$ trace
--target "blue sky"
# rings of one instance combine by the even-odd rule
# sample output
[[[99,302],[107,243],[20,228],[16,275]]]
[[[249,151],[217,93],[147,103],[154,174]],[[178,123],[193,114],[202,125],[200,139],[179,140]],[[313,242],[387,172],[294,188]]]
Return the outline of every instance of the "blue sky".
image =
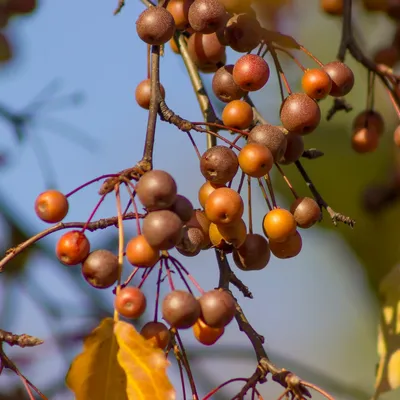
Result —
[[[136,85],[146,77],[146,45],[137,38],[135,28],[136,15],[144,8],[139,1],[130,0],[119,16],[112,16],[116,1],[73,0],[67,1],[43,0],[36,14],[12,23],[9,31],[16,44],[16,61],[4,68],[0,78],[1,88],[0,101],[14,111],[20,110],[45,86],[54,79],[60,79],[62,93],[81,91],[85,97],[84,103],[79,107],[39,113],[22,146],[18,146],[7,124],[0,120],[1,137],[0,149],[12,150],[12,163],[0,171],[1,195],[33,233],[45,228],[45,224],[37,220],[32,208],[35,198],[45,187],[35,150],[45,148],[50,160],[49,176],[54,176],[60,190],[67,192],[86,181],[106,173],[113,173],[135,164],[141,158],[147,113],[136,105],[134,95]],[[274,352],[299,360],[343,382],[371,390],[373,384],[376,313],[362,270],[355,258],[337,235],[316,228],[303,233],[303,252],[296,259],[285,261],[272,259],[267,269],[256,273],[237,273],[253,291],[255,299],[241,302],[245,311],[257,330],[267,337],[266,346]],[[194,151],[185,135],[166,123],[158,123],[154,167],[169,171],[178,182],[178,191],[192,200],[197,207],[197,191],[203,181]],[[201,121],[201,115],[182,62],[167,49],[161,63],[161,80],[166,90],[167,104],[180,115],[191,121]],[[28,276],[39,281],[55,296],[78,308],[81,300],[69,285],[67,276],[50,260],[34,257],[30,262]],[[30,299],[21,293],[18,313],[11,327],[1,327],[45,337],[50,333],[40,312],[33,307]],[[216,286],[217,276],[214,255],[206,253],[195,259],[180,258],[205,289]],[[30,351],[38,357],[40,368],[26,370],[27,374],[39,386],[48,384],[51,374],[66,368],[64,361],[41,357],[41,352],[51,351],[53,344],[47,343],[40,348],[15,352]],[[67,221],[85,221],[98,199],[97,185],[73,196]],[[230,363],[227,369],[220,360],[199,363],[199,368],[207,372],[213,368],[220,381],[236,376],[250,375],[256,365],[249,361]],[[267,119],[277,123],[277,86],[273,76],[265,90],[255,97]],[[91,137],[88,148],[83,148],[67,138],[69,134],[65,124],[72,125]],[[244,347],[250,345],[232,323],[221,343]],[[101,207],[97,217],[116,215],[115,201],[110,197]],[[255,201],[255,226],[259,226],[266,209],[260,196]],[[90,234],[93,249],[103,236],[116,233]],[[201,150],[205,150],[205,139],[197,134],[196,139]],[[135,231],[129,223],[125,226],[127,238]],[[153,287],[151,280],[145,286],[150,299]],[[270,383],[271,393],[278,394],[281,389]],[[183,336],[188,344],[194,344],[189,332]],[[59,234],[45,240],[55,244]],[[110,313],[113,307],[110,295]],[[81,139],[84,134],[75,132]]]

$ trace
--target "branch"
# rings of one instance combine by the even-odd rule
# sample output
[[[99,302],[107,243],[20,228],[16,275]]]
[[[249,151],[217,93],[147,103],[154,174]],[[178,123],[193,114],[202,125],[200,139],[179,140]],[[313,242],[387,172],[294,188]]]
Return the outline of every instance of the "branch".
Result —
[[[32,347],[43,344],[44,343],[41,339],[25,334],[19,334],[21,335],[16,334],[0,329],[0,342],[4,342],[11,346],[18,346],[22,348],[27,347]]]
[[[303,151],[302,157],[311,160],[316,159],[320,157],[324,156],[324,153],[321,151],[315,148],[311,148]]]
[[[28,247],[47,236],[57,231],[74,228],[81,228],[85,227],[85,229],[92,232],[93,231],[101,229],[105,229],[111,226],[118,227],[118,217],[112,217],[110,218],[106,218],[91,222],[88,224],[85,222],[77,222],[63,223],[61,222],[35,235],[18,245],[14,247],[7,250],[4,258],[0,262],[0,273],[2,272],[6,264],[16,256]],[[136,215],[132,212],[127,214],[123,216],[123,220],[129,220],[136,219]],[[143,218],[146,216],[143,214],[138,214],[138,218]]]

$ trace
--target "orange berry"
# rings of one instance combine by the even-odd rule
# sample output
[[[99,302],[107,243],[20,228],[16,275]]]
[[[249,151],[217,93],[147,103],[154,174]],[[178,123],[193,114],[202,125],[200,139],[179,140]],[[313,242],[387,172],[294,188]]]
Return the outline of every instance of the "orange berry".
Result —
[[[35,211],[37,215],[42,221],[50,223],[57,223],[64,219],[67,214],[69,209],[69,205],[68,200],[65,195],[57,190],[47,190],[38,196],[35,202]]]
[[[150,79],[146,79],[142,81],[141,81],[136,88],[135,93],[135,97],[137,102],[139,106],[147,110],[150,108],[151,92],[151,81]],[[165,99],[165,90],[162,84],[160,82],[160,90],[162,98]]]
[[[273,255],[278,258],[283,259],[292,258],[298,255],[302,248],[302,239],[300,234],[297,231],[295,234],[290,236],[283,242],[277,242],[270,240],[269,243],[270,249]]]
[[[253,143],[249,143],[244,146],[240,152],[238,156],[239,165],[243,172],[252,177],[260,178],[268,174],[272,167],[274,162],[274,158],[270,150],[265,146],[261,144]]]
[[[395,145],[400,148],[400,125],[395,129],[393,137]]]
[[[83,262],[89,254],[90,250],[90,243],[85,234],[80,231],[76,230],[72,230],[62,235],[58,242],[56,246],[56,254],[58,259],[65,265],[71,266],[79,264]]]
[[[282,242],[295,233],[297,225],[294,217],[288,210],[280,208],[276,208],[268,212],[265,216],[263,222],[263,227],[265,235],[271,240],[278,242]]]
[[[245,223],[242,218],[236,222],[232,224],[226,225],[218,225],[211,223],[209,231],[210,238],[211,242],[215,247],[219,248],[223,248],[226,243],[232,244],[236,248],[237,248],[243,245],[246,239],[247,235],[247,228]]]
[[[197,340],[204,345],[210,346],[216,343],[218,339],[222,336],[224,332],[224,328],[213,328],[207,325],[200,317],[192,327],[194,335]]]
[[[143,235],[138,235],[130,240],[127,244],[126,249],[126,255],[127,259],[133,266],[144,267],[153,267],[158,261],[160,256],[160,252],[149,244]]]
[[[343,12],[344,0],[321,0],[320,2],[320,6],[323,11],[328,14],[338,16],[343,14]]]
[[[246,102],[242,100],[231,100],[225,107],[222,113],[222,120],[224,125],[238,129],[242,129],[241,130],[249,128],[249,127],[253,121],[254,116],[252,107]]]
[[[146,298],[142,291],[136,287],[123,287],[116,295],[114,304],[117,312],[126,318],[133,319],[139,318],[144,312],[146,308],[147,303]]]
[[[315,68],[316,69],[309,69],[304,72],[301,83],[304,91],[308,96],[314,99],[322,99],[328,96],[331,90],[332,86],[332,82],[330,77],[324,70]]]
[[[351,144],[354,151],[361,154],[375,151],[378,147],[379,143],[379,133],[375,129],[363,128],[354,133],[351,140]]]
[[[211,181],[206,181],[200,188],[198,194],[198,198],[200,203],[203,208],[205,207],[205,204],[210,194],[218,188],[223,187],[225,186],[223,185],[216,184],[209,182]]]

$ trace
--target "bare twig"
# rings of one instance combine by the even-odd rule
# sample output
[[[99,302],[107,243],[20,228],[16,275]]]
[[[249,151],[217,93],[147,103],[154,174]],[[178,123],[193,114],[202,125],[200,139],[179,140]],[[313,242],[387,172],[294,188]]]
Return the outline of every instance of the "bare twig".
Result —
[[[43,340],[40,339],[26,334],[14,334],[10,332],[6,331],[0,329],[0,342],[2,342],[6,343],[11,346],[18,346],[22,348],[25,347],[32,347],[43,344]]]

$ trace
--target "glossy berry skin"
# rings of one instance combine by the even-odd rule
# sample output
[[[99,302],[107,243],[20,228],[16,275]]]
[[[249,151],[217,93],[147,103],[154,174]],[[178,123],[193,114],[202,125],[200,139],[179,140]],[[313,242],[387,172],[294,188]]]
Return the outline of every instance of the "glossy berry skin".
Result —
[[[209,195],[205,205],[205,214],[210,221],[216,224],[231,224],[240,219],[243,215],[244,207],[243,201],[240,195],[235,190],[225,187],[217,189]]]
[[[166,9],[162,7],[152,7],[143,11],[139,16],[136,23],[136,28],[138,36],[146,43],[150,45],[161,45],[169,41],[172,37],[175,31],[175,22],[170,12]]]
[[[320,69],[308,69],[303,75],[301,83],[304,91],[307,95],[314,99],[322,99],[328,96],[331,90],[332,86],[332,82],[329,76],[324,70]]]
[[[260,178],[264,176],[269,173],[272,168],[274,161],[273,155],[269,149],[265,146],[261,144],[253,143],[249,143],[243,147],[238,156],[239,165],[243,172],[251,177]]]
[[[298,226],[304,229],[310,228],[317,222],[321,219],[321,212],[320,208],[318,204],[314,199],[307,197],[300,197],[295,200],[292,204],[290,210],[294,217]]]
[[[85,234],[80,231],[76,230],[72,230],[62,235],[58,242],[56,246],[56,254],[58,259],[65,265],[71,266],[80,264],[84,261],[89,254],[90,250],[90,243]]]
[[[378,148],[379,144],[379,135],[375,129],[363,128],[353,133],[351,140],[351,145],[354,151],[361,154],[373,152]]]
[[[166,325],[161,322],[150,321],[144,325],[140,332],[141,335],[150,343],[155,347],[164,350],[168,344],[170,340],[171,335],[169,330]]]
[[[103,249],[99,249],[90,253],[82,265],[82,274],[86,281],[93,287],[99,289],[105,289],[111,287],[118,279],[119,268],[118,257],[110,251]]]
[[[129,286],[123,288],[118,292],[116,296],[114,305],[117,312],[124,317],[130,319],[136,319],[143,315],[146,308],[147,303],[146,298],[142,291],[138,288]]]
[[[280,114],[281,121],[284,128],[293,133],[304,135],[308,134],[315,130],[319,124],[321,119],[321,111],[316,101],[304,93],[293,93],[287,97],[282,104]]]
[[[297,225],[294,216],[287,210],[281,208],[277,208],[268,212],[265,216],[263,222],[263,227],[265,235],[271,240],[278,242],[282,242],[295,233]]]
[[[330,77],[332,82],[332,89],[331,87],[330,95],[334,97],[341,97],[347,95],[352,89],[354,85],[354,75],[351,69],[345,64],[339,61],[334,61],[327,64],[325,64],[323,68]]]
[[[320,6],[323,11],[328,14],[336,16],[339,16],[343,14],[343,10],[344,0],[320,0]]]
[[[151,247],[143,235],[138,235],[129,241],[126,246],[126,257],[129,262],[134,266],[143,267],[153,267],[158,261],[160,257],[160,251],[152,247]]]
[[[206,181],[200,188],[198,194],[198,198],[200,205],[204,208],[207,200],[210,194],[215,190],[220,187],[221,187],[225,186],[223,185],[214,184],[208,181]]]
[[[200,298],[199,301],[201,309],[201,319],[209,326],[213,328],[222,328],[228,325],[234,317],[236,312],[236,302],[230,293],[224,290],[215,289],[204,293]]]
[[[254,116],[252,107],[246,102],[242,100],[234,100],[226,105],[222,113],[222,121],[227,127],[231,127],[237,129],[243,130],[249,128],[253,121]]]
[[[198,319],[196,323],[192,327],[195,338],[202,344],[208,346],[215,344],[218,340],[224,333],[224,328],[213,328],[207,325],[202,319]]]
[[[183,30],[189,26],[188,15],[190,5],[192,4],[194,0],[170,0],[167,5],[166,9],[170,12],[174,19],[175,25],[177,30]]]
[[[271,253],[276,257],[282,259],[286,259],[295,257],[301,252],[302,246],[302,239],[300,234],[297,232],[289,237],[288,237],[286,241],[282,242],[277,242],[271,241],[269,242]]]
[[[35,211],[38,217],[43,221],[49,223],[57,223],[64,219],[67,214],[69,209],[69,205],[68,200],[64,194],[56,190],[47,190],[38,196],[35,202]]]
[[[290,132],[289,131],[286,135],[287,142],[287,146],[284,154],[282,158],[279,163],[284,165],[288,165],[300,159],[304,151],[304,142],[303,137],[297,134]]]
[[[268,82],[270,74],[270,70],[268,65],[266,61],[261,57],[257,55],[253,54],[248,54],[239,58],[236,62],[233,69],[233,77],[234,81],[242,90],[249,91],[255,91],[259,90]]]
[[[372,109],[363,111],[356,116],[353,122],[353,127],[352,125],[353,133],[363,128],[366,128],[374,130],[380,135],[384,134],[383,133],[385,128],[385,124],[382,115],[378,112]]]
[[[151,80],[149,79],[144,79],[146,80],[141,81],[136,88],[135,94],[135,98],[139,106],[144,109],[149,110],[150,106],[151,94]],[[162,84],[160,84],[160,92],[163,99],[165,99],[165,90]]]

